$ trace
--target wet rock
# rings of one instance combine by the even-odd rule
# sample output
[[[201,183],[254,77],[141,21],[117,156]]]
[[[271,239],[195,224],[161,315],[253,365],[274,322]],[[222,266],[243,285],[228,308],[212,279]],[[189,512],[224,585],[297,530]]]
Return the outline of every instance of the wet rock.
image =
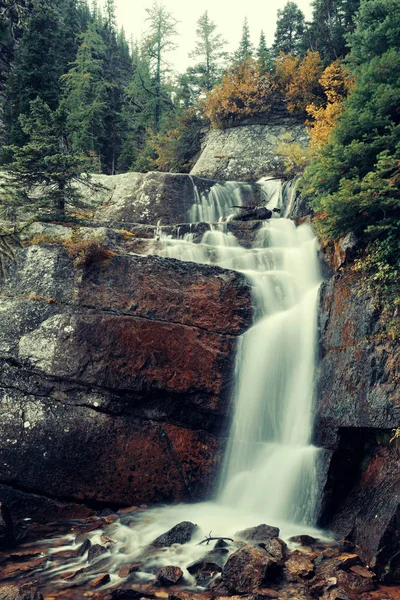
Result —
[[[76,556],[79,557],[83,556],[86,552],[88,552],[92,545],[91,541],[88,539],[86,539],[78,548],[75,552],[76,552]]]
[[[230,556],[223,569],[222,576],[222,581],[231,594],[240,594],[251,593],[255,591],[270,580],[275,579],[279,570],[278,561],[261,548],[257,548],[250,546],[245,546]]]
[[[400,538],[400,473],[398,467],[400,453],[395,444],[389,444],[388,431],[400,426],[400,389],[396,379],[400,366],[400,355],[398,342],[388,339],[383,317],[375,298],[364,290],[358,277],[351,269],[345,269],[323,285],[319,313],[320,353],[316,430],[318,434],[317,444],[328,448],[331,454],[324,493],[322,512],[322,525],[344,538],[350,536],[353,542],[359,546],[367,562],[376,569],[380,577],[388,577],[387,582],[400,581],[400,567],[397,563]]]
[[[125,314],[197,327],[220,333],[235,335],[242,333],[252,323],[251,300],[251,292],[245,277],[241,274],[214,266],[202,265],[156,256],[116,256],[108,265],[101,269],[87,268],[83,274],[79,287],[79,304],[103,310],[121,311]]]
[[[193,593],[186,591],[182,590],[178,591],[173,590],[175,591],[169,593],[168,598],[168,600],[209,600],[209,596],[205,594],[197,593]]]
[[[355,565],[360,565],[361,561],[360,557],[356,554],[349,554],[345,553],[347,554],[341,554],[336,557],[335,562],[336,562],[337,568],[341,569],[346,570]]]
[[[228,549],[223,548],[219,551],[214,549],[214,550],[208,553],[203,557],[193,562],[186,567],[190,574],[195,575],[201,572],[211,573],[214,574],[218,572],[222,572],[223,567],[227,559]]]
[[[178,583],[183,576],[183,571],[179,567],[173,566],[165,566],[160,569],[157,574],[155,579],[155,583],[159,585],[168,586]]]
[[[120,566],[118,573],[118,576],[122,578],[128,577],[131,573],[138,571],[142,567],[141,563],[127,563],[129,564],[124,564]]]
[[[31,589],[31,586],[27,585],[22,586],[10,585],[0,586],[0,600],[43,600],[43,595]]]
[[[302,546],[310,546],[314,545],[317,541],[317,539],[311,536],[307,535],[296,535],[298,536],[293,536],[289,538],[289,541],[295,543],[299,544]]]
[[[270,526],[265,524],[262,524],[255,527],[253,527],[240,531],[235,534],[235,538],[246,541],[255,542],[262,542],[266,539],[273,538],[278,538],[279,534],[279,528]]]
[[[0,502],[0,549],[5,549],[10,547],[14,545],[15,543],[14,528],[10,512],[6,507],[3,502]]]
[[[111,579],[109,574],[102,574],[100,575],[90,582],[90,587],[95,588],[101,587],[102,586],[110,582]]]
[[[297,550],[291,552],[285,563],[283,572],[286,580],[292,582],[302,582],[313,577],[315,572],[315,566],[314,564],[307,555]]]
[[[155,539],[151,545],[158,547],[168,547],[174,544],[185,544],[189,542],[198,529],[198,526],[190,522],[185,521],[176,525],[168,531]]]
[[[41,557],[30,560],[26,562],[16,563],[11,562],[0,566],[0,581],[3,580],[18,577],[26,573],[33,572],[42,568],[47,561],[47,557]]]
[[[94,561],[105,553],[107,552],[107,548],[104,547],[99,544],[95,544],[88,549],[88,562],[92,562]]]
[[[156,225],[159,220],[165,225],[186,222],[188,218],[188,209],[194,201],[194,182],[201,187],[210,188],[216,182],[197,178],[192,179],[186,174],[163,173],[159,172],[136,173],[132,172],[113,176],[95,175],[94,180],[109,188],[97,194],[96,203],[98,207],[95,213],[95,219],[101,222],[115,221]],[[89,192],[82,190],[85,199]]]
[[[356,573],[339,570],[336,575],[338,583],[346,592],[350,594],[357,593],[362,593],[366,592],[371,591],[375,589],[375,585],[371,578],[366,578]]]
[[[278,560],[282,560],[288,556],[288,550],[287,545],[284,541],[279,538],[270,538],[265,540],[259,544],[261,546],[271,555]]]
[[[234,221],[245,221],[264,220],[271,219],[273,214],[270,210],[265,207],[255,208],[253,209],[247,208],[243,210],[237,215],[236,214],[233,218]]]

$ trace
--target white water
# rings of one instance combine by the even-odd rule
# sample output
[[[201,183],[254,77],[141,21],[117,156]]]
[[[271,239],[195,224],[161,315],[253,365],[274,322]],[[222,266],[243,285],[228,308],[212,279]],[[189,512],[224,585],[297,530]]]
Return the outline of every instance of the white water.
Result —
[[[200,263],[211,263],[243,272],[252,284],[255,324],[241,339],[238,351],[235,381],[234,416],[217,500],[220,506],[255,514],[271,524],[292,523],[312,525],[315,521],[318,493],[316,468],[318,449],[311,445],[313,418],[313,391],[316,337],[316,305],[320,278],[315,238],[309,225],[296,226],[288,218],[269,220],[260,231],[251,249],[243,248],[232,234],[226,233],[223,224],[217,225],[203,236],[202,244],[193,244],[190,234],[182,240],[165,239],[162,255]],[[289,211],[295,187],[287,183],[285,191],[278,180],[259,181],[264,186],[269,207]]]
[[[119,565],[141,557],[144,549],[157,537],[182,520],[196,522],[201,528],[192,543],[161,550],[149,558],[141,577],[145,580],[153,579],[154,566],[172,564],[184,567],[204,554],[205,548],[197,543],[211,532],[213,536],[233,536],[238,530],[264,523],[280,527],[283,539],[302,532],[322,537],[314,527],[318,498],[317,465],[318,451],[311,443],[313,420],[313,390],[316,337],[316,301],[320,278],[317,257],[317,244],[309,225],[295,226],[291,220],[276,218],[266,222],[259,232],[251,249],[244,248],[222,223],[212,225],[199,244],[193,243],[193,235],[189,234],[180,240],[163,238],[162,255],[200,263],[215,264],[244,273],[253,287],[254,325],[240,339],[236,362],[234,404],[230,435],[218,493],[214,501],[188,505],[158,507],[124,517],[109,534],[115,542],[112,553],[116,573]],[[267,182],[270,200],[285,211],[280,181]],[[208,202],[210,214],[227,213],[236,199],[225,206],[220,196],[217,203]],[[97,541],[98,534],[93,533],[93,543]]]

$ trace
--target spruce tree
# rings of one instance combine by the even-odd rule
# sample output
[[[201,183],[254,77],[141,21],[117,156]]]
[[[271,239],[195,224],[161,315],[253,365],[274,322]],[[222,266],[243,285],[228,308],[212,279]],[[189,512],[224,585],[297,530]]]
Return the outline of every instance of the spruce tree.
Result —
[[[260,34],[259,44],[256,52],[257,60],[258,65],[261,73],[266,73],[272,70],[272,63],[271,54],[266,44],[266,40],[264,32],[263,33],[263,29]]]
[[[26,144],[21,147],[15,146],[11,148],[13,160],[7,167],[8,184],[12,183],[15,191],[14,198],[33,212],[39,211],[43,216],[43,209],[60,217],[64,217],[66,204],[76,205],[79,201],[80,195],[74,185],[77,181],[88,181],[81,174],[83,165],[81,156],[71,151],[65,125],[67,117],[62,109],[52,111],[50,107],[38,97],[30,103],[29,113],[20,117],[21,127],[27,139]],[[2,196],[2,203],[8,203],[9,199]]]
[[[331,136],[305,173],[304,188],[312,200],[313,207],[319,215],[318,223],[325,237],[337,239],[351,231],[358,236],[360,247],[365,249],[365,253],[359,265],[368,276],[372,287],[389,297],[395,291],[399,303],[398,283],[400,275],[400,82],[398,74],[400,70],[400,18],[397,0],[361,0],[356,29],[349,39],[351,51],[347,62],[355,78],[355,86],[344,104],[344,109]]]
[[[30,8],[16,52],[14,62],[6,86],[6,104],[7,108],[5,116],[11,143],[21,144],[26,140],[19,124],[19,115],[29,113],[29,103],[38,96],[53,110],[57,108],[59,103],[61,90],[60,77],[65,71],[68,59],[65,55],[67,33],[65,27],[64,11],[65,5],[62,0],[30,0]]]
[[[276,55],[281,52],[290,53],[297,55],[303,53],[305,49],[304,46],[305,19],[304,15],[295,2],[288,1],[283,9],[279,9],[274,43],[273,48]]]
[[[220,34],[216,33],[216,24],[208,17],[208,10],[200,16],[197,22],[197,27],[196,31],[197,37],[195,49],[188,56],[192,58],[201,58],[200,62],[190,69],[191,77],[192,81],[199,90],[204,89],[210,91],[220,79],[221,75],[221,63],[228,56],[224,50],[226,42]]]
[[[167,53],[177,48],[173,39],[177,34],[177,21],[162,3],[156,2],[146,11],[148,15],[147,20],[149,26],[147,35],[145,40],[146,52],[148,57],[151,76],[151,89],[147,89],[153,109],[153,128],[155,132],[159,132],[163,111],[166,106],[171,107],[171,103],[170,98],[166,89],[166,75],[169,70],[169,64],[166,57]]]
[[[67,114],[67,126],[71,132],[71,144],[74,151],[84,153],[90,160],[91,170],[101,172],[102,162],[101,147],[105,132],[105,119],[108,103],[108,93],[107,84],[104,77],[104,66],[107,49],[105,42],[99,32],[97,23],[93,21],[89,26],[87,32],[82,36],[76,59],[67,74],[62,77],[65,89],[62,105]]]
[[[247,17],[245,17],[242,29],[242,35],[238,50],[234,53],[234,61],[239,64],[243,63],[248,59],[252,57],[254,52],[254,48],[251,42],[250,36],[250,32]]]
[[[309,30],[310,44],[313,50],[318,51],[326,64],[328,64],[338,58],[345,56],[349,51],[346,40],[348,35],[354,30],[355,23],[354,18],[359,8],[360,0],[313,0],[313,18]]]

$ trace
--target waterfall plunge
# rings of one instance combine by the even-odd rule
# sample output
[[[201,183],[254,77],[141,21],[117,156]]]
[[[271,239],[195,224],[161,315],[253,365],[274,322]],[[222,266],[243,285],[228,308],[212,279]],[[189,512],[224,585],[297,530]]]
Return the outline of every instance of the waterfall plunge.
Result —
[[[237,531],[263,523],[279,527],[283,539],[302,533],[324,538],[322,533],[314,528],[318,496],[317,473],[318,449],[311,445],[313,417],[313,388],[316,340],[317,294],[320,280],[315,239],[307,224],[296,228],[293,222],[285,218],[268,220],[259,231],[252,248],[243,248],[232,234],[226,232],[225,223],[211,224],[200,243],[193,243],[193,234],[188,234],[181,240],[162,238],[163,247],[159,254],[184,260],[218,265],[243,272],[253,287],[254,324],[241,338],[238,345],[235,375],[233,417],[218,494],[214,501],[158,507],[133,513],[134,528],[130,527],[129,519],[115,524],[112,534],[113,571],[111,577],[112,584],[120,581],[117,574],[119,565],[139,559],[143,566],[136,576],[144,581],[153,581],[155,569],[173,564],[185,570],[188,564],[204,556],[205,547],[198,543],[210,532],[215,536],[233,537]],[[198,524],[199,530],[190,543],[162,550],[156,555],[147,551],[153,540],[182,520],[188,520]],[[268,183],[268,197],[287,214],[291,200],[276,181]],[[225,206],[220,194],[217,205],[213,205],[219,189],[207,198],[197,196],[199,202],[207,206],[211,214],[226,214],[238,200],[231,200]],[[102,543],[101,533],[94,532],[91,543]],[[76,558],[75,567],[80,567],[85,558]],[[71,548],[75,548],[73,533],[70,537]],[[199,210],[198,206],[191,209],[193,215]],[[57,575],[58,571],[50,568],[49,573]]]
[[[319,451],[310,443],[313,423],[313,387],[315,359],[317,294],[320,283],[316,241],[309,225],[296,226],[287,218],[276,218],[267,222],[259,232],[251,249],[242,248],[233,235],[226,233],[224,224],[215,224],[203,237],[201,244],[193,244],[190,235],[181,240],[166,239],[162,255],[196,262],[216,264],[222,267],[242,271],[252,284],[255,324],[240,340],[235,375],[234,413],[217,502],[220,506],[259,515],[259,519],[275,524],[284,522],[310,524],[314,523],[318,496],[316,465]],[[263,185],[271,207],[279,207],[285,215],[293,199],[293,186],[286,184],[284,190],[280,181],[268,179]],[[197,203],[209,206],[209,213],[219,214],[225,209],[218,189],[206,199],[197,196]],[[191,215],[199,210],[191,208]],[[233,206],[232,200],[225,208]]]

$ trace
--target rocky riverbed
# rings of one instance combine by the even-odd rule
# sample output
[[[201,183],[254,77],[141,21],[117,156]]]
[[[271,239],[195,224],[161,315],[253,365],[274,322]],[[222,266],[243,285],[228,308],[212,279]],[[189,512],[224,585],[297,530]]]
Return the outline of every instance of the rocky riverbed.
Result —
[[[173,600],[199,600],[243,597],[254,600],[278,599],[283,600],[394,600],[400,597],[399,588],[378,586],[375,573],[363,562],[358,548],[350,542],[331,538],[317,539],[307,534],[294,536],[285,541],[280,538],[279,528],[263,524],[237,532],[232,538],[215,538],[200,530],[194,522],[182,521],[136,552],[136,558],[132,561],[132,546],[137,540],[135,536],[143,521],[151,521],[151,512],[146,505],[112,512],[108,510],[83,520],[66,521],[39,526],[26,524],[24,530],[18,529],[9,535],[23,538],[12,548],[0,553],[0,599],[5,600],[38,600],[91,598],[95,600],[162,598]],[[125,530],[125,544],[120,544],[121,530]],[[194,555],[190,548],[196,548],[197,559],[189,561]]]

